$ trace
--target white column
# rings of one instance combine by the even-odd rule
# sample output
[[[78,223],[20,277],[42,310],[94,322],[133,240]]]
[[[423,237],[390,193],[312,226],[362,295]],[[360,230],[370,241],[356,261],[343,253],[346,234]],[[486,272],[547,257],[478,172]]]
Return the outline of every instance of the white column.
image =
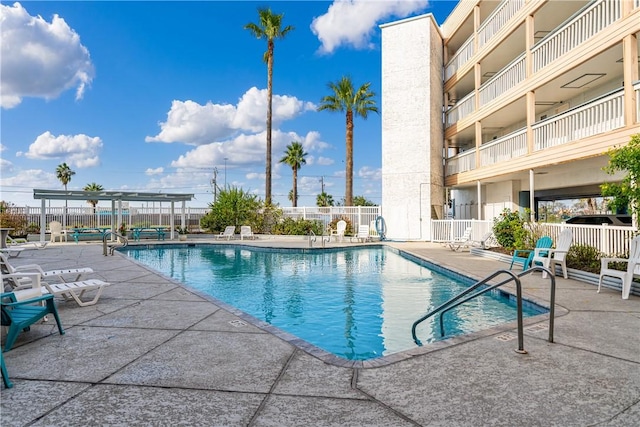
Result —
[[[171,200],[170,209],[170,239],[172,240],[174,239],[175,227],[175,202]]]
[[[534,175],[534,170],[530,168],[529,173],[529,177],[530,199],[530,219],[533,223],[535,221],[535,217],[534,210],[535,206],[534,203],[534,190],[535,186]]]
[[[477,190],[478,210],[478,220],[482,220],[483,219],[482,210],[482,200],[481,187],[481,183],[478,179],[477,184]]]
[[[40,242],[44,242],[45,238],[46,224],[46,199],[44,198],[42,199],[41,200],[41,206],[40,227]]]

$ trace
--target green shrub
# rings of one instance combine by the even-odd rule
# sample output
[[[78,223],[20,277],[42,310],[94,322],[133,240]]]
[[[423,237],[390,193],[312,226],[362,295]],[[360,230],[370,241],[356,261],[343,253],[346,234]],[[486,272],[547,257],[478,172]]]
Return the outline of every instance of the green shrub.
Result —
[[[343,216],[344,217],[339,217],[333,218],[331,222],[328,225],[331,230],[336,230],[337,228],[337,223],[342,220],[346,222],[345,235],[350,236],[355,234],[354,231],[352,223],[349,217]]]
[[[27,216],[23,213],[22,209],[10,202],[0,201],[0,227],[7,228],[11,228],[14,230],[10,230],[9,235],[13,237],[20,236],[26,236],[27,232],[26,230],[28,223]]]
[[[240,188],[234,187],[228,187],[220,192],[215,203],[210,204],[211,210],[200,221],[201,228],[213,232],[219,232],[224,230],[226,226],[233,225],[237,228],[243,225],[247,225],[251,226],[254,233],[261,233],[265,231],[262,228],[263,223],[258,212],[262,209],[262,203],[257,196],[244,191]]]
[[[584,271],[598,274],[600,272],[601,264],[600,260],[602,256],[600,252],[595,247],[581,244],[572,245],[568,251],[566,259],[568,268],[571,268]]]
[[[518,212],[513,212],[507,209],[504,209],[500,216],[494,219],[493,231],[497,241],[501,246],[509,250],[518,249],[526,249],[527,232],[524,228],[525,221]]]
[[[317,235],[323,235],[323,225],[321,221],[317,220],[308,220],[300,218],[296,219],[286,217],[273,226],[272,231],[273,234],[286,235],[308,235],[311,230]]]

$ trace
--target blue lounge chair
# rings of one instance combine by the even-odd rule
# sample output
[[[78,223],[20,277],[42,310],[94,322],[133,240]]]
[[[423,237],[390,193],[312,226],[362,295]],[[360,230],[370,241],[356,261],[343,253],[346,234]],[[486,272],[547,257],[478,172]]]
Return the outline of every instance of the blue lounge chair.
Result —
[[[521,264],[523,271],[529,269],[531,266],[533,258],[535,253],[544,256],[544,252],[536,249],[550,249],[553,244],[551,237],[547,236],[543,236],[537,240],[536,245],[534,250],[515,250],[513,256],[509,269],[513,269],[512,268],[514,264]]]
[[[59,332],[62,336],[64,332],[52,295],[44,295],[40,297],[17,301],[15,294],[11,292],[0,294],[1,324],[9,327],[4,347],[4,351],[10,350],[21,330],[28,331],[31,325],[43,318],[48,314],[53,314],[57,324]],[[44,300],[45,305],[38,305]]]

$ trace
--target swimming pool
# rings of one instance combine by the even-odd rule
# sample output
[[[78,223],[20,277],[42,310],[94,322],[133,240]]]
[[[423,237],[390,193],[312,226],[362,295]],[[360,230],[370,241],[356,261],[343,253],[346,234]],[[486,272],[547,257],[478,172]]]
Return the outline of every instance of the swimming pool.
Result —
[[[404,257],[396,250],[383,246],[373,246],[362,248],[301,250],[269,249],[238,245],[171,245],[148,248],[127,247],[123,252],[137,261],[257,318],[292,334],[326,351],[350,360],[369,360],[416,347],[411,335],[411,324],[431,308],[439,305],[468,287],[472,281],[457,280]],[[500,291],[493,291],[445,315],[446,338],[477,331],[516,319],[515,304]],[[418,326],[418,335],[424,344],[440,339],[436,317]],[[524,316],[541,314],[540,308],[524,305]]]

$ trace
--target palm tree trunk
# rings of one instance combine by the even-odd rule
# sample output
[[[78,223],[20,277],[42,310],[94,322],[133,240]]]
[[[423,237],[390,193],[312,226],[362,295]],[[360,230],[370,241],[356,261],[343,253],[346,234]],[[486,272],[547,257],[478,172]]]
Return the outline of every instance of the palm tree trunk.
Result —
[[[297,207],[297,168],[293,167],[293,196],[292,205],[293,207]]]
[[[353,119],[353,112],[349,109],[346,114],[346,169],[345,173],[346,177],[345,206],[353,206],[353,126],[354,128]]]
[[[272,149],[272,86],[273,64],[273,56],[274,44],[272,40],[268,40],[268,52],[267,65],[268,69],[267,96],[267,111],[266,134],[266,148],[265,197],[265,201],[266,205],[271,205],[271,192],[272,170],[271,171],[272,163],[272,157],[271,153]]]

